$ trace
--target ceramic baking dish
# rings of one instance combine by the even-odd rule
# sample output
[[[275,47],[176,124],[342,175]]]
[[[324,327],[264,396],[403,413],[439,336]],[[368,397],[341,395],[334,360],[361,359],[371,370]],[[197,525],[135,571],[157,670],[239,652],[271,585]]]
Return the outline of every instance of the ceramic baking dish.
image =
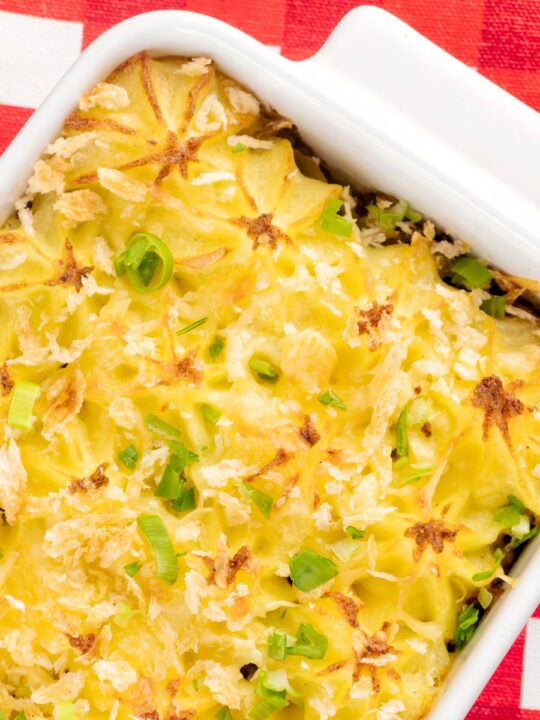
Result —
[[[540,279],[540,118],[536,113],[449,56],[388,13],[372,7],[361,7],[348,13],[316,56],[301,62],[289,61],[232,27],[205,16],[181,11],[161,11],[138,16],[117,25],[94,42],[82,55],[0,158],[0,223],[23,192],[32,167],[45,145],[55,137],[80,96],[130,55],[145,48],[155,55],[211,56],[221,68],[297,124],[304,139],[330,166],[353,182],[404,197],[439,224],[470,243],[480,256],[514,274]],[[519,581],[490,611],[469,647],[460,655],[430,715],[430,720],[458,720],[464,716],[540,600],[540,539],[521,556],[512,573]]]

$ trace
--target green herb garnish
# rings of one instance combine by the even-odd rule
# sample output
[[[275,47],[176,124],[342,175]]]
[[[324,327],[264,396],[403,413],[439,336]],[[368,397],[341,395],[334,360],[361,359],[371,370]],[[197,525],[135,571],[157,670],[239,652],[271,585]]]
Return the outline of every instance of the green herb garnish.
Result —
[[[346,526],[345,531],[349,534],[351,538],[355,540],[364,538],[365,534],[364,530],[357,529],[357,528],[351,525],[347,525],[349,526]]]
[[[210,425],[215,426],[218,422],[221,417],[222,413],[210,405],[205,403],[201,405],[201,411],[204,418],[206,422]]]
[[[474,574],[472,577],[472,582],[478,582],[486,580],[492,577],[496,572],[501,562],[503,557],[503,553],[501,549],[497,548],[494,554],[494,565],[488,570]]]
[[[493,296],[481,302],[480,307],[482,311],[496,319],[501,319],[505,317],[506,307],[505,296]]]
[[[216,720],[233,720],[229,707],[225,706],[223,706],[215,715]]]
[[[246,498],[247,498],[254,502],[266,519],[269,519],[271,514],[273,503],[273,498],[269,495],[255,488],[251,485],[247,483],[243,483],[241,487],[242,491]]]
[[[195,491],[193,487],[187,488],[183,484],[178,496],[172,503],[172,508],[177,512],[186,512],[195,508],[196,506],[196,502]]]
[[[186,326],[180,330],[175,334],[180,335],[186,334],[198,328],[206,323],[208,319],[207,317],[204,317]]]
[[[300,624],[295,644],[293,646],[286,649],[288,655],[302,656],[312,659],[321,659],[325,656],[328,646],[328,641],[326,637],[318,632],[309,624]]]
[[[251,358],[248,363],[250,369],[257,378],[263,381],[271,383],[276,383],[280,375],[280,370],[270,362],[257,358]]]
[[[268,636],[267,645],[267,653],[270,658],[277,660],[285,660],[287,653],[287,637],[286,633],[280,630],[276,630]]]
[[[486,289],[490,286],[492,279],[492,275],[490,271],[474,257],[468,256],[462,256],[454,260],[449,269],[451,274],[451,280],[453,284],[470,290],[477,288]]]
[[[339,211],[343,205],[343,200],[333,197],[327,200],[322,213],[318,219],[318,224],[326,231],[339,236],[349,237],[352,233],[353,223],[348,219],[338,214]]]
[[[232,152],[234,153],[238,153],[243,151],[245,150],[247,146],[243,143],[241,142],[237,142],[235,146],[232,148]]]
[[[23,429],[30,429],[32,422],[32,415],[34,404],[40,393],[40,386],[35,383],[27,381],[18,381],[15,384],[10,402],[8,413],[8,425],[12,427]]]
[[[289,702],[286,698],[286,689],[278,690],[271,687],[268,681],[268,673],[259,669],[255,691],[256,696],[260,698],[260,702],[251,709],[248,716],[254,720],[264,720],[270,715],[288,706]]]
[[[128,469],[132,470],[136,467],[138,460],[138,452],[136,448],[131,444],[118,453],[118,458]]]
[[[143,566],[139,563],[138,562],[134,562],[127,564],[124,566],[124,570],[129,577],[133,577],[139,572],[142,567]]]
[[[225,342],[223,338],[217,335],[209,348],[209,355],[212,360],[216,360],[216,358],[220,355],[224,348]]]
[[[396,426],[396,454],[401,458],[408,456],[408,445],[407,422],[407,406],[401,412],[398,418]]]
[[[341,410],[347,410],[347,406],[343,400],[332,390],[329,390],[319,395],[317,399],[320,403],[326,406],[331,406],[337,408]]]
[[[129,240],[125,251],[118,256],[115,262],[115,268],[117,275],[121,277],[126,274],[133,288],[139,293],[146,294],[154,292],[164,287],[172,276],[174,265],[172,254],[166,244],[158,237],[151,233],[142,232],[133,234]],[[152,284],[157,271],[158,277]],[[158,266],[162,267],[158,271]]]
[[[456,649],[461,650],[472,638],[475,632],[477,624],[479,620],[479,609],[473,604],[468,604],[458,617],[454,638]]]
[[[303,550],[293,556],[290,562],[290,576],[293,583],[300,591],[308,592],[327,582],[338,574],[338,570],[335,564],[330,560],[310,550]]]
[[[181,457],[173,453],[170,457],[161,479],[155,491],[155,496],[167,499],[176,499],[180,493],[183,480],[179,477],[185,466]]]
[[[177,428],[162,420],[152,413],[149,413],[144,415],[144,421],[145,425],[149,431],[158,434],[168,436],[180,436],[180,432]]]
[[[137,518],[138,526],[141,532],[147,540],[152,548],[158,576],[163,582],[169,585],[173,585],[176,581],[178,576],[178,568],[176,555],[169,536],[161,518],[156,515],[142,515]]]

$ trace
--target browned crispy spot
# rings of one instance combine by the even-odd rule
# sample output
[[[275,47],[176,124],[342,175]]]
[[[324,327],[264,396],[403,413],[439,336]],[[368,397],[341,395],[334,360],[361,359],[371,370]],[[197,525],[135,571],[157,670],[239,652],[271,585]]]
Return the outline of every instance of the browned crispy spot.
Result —
[[[11,378],[6,362],[0,367],[0,382],[1,392],[2,396],[6,396],[10,394],[11,390],[14,386],[14,382]]]
[[[242,546],[229,561],[227,576],[227,584],[231,584],[233,582],[237,572],[247,565],[252,558],[251,550],[246,546]]]
[[[389,677],[397,682],[401,682],[401,675],[392,667],[390,667],[386,669],[386,673]]]
[[[195,710],[191,709],[187,709],[175,714],[168,715],[167,720],[192,720],[197,714]]]
[[[514,396],[513,391],[516,386],[512,383],[505,389],[499,377],[495,376],[490,376],[482,379],[474,389],[472,399],[472,405],[484,411],[483,432],[483,439],[487,440],[491,425],[497,425],[508,445],[511,443],[509,434],[508,421],[512,416],[523,414],[526,408],[522,402]]]
[[[75,287],[77,294],[82,289],[82,279],[88,275],[93,270],[93,266],[88,266],[82,267],[77,265],[72,245],[68,239],[65,244],[65,249],[66,259],[59,261],[61,269],[59,276],[52,280],[47,281],[45,284],[49,286],[62,285],[71,285]]]
[[[157,710],[151,710],[153,711],[142,712],[144,713],[138,715],[138,717],[142,720],[160,720],[159,718],[159,714]]]
[[[432,519],[425,523],[419,522],[407,529],[404,533],[406,537],[414,538],[416,545],[413,556],[416,562],[419,560],[427,546],[431,545],[434,551],[439,555],[444,549],[444,541],[453,542],[457,534],[457,530],[452,530],[446,527],[443,521],[438,519]]]
[[[197,106],[197,100],[199,95],[202,90],[210,81],[214,75],[214,69],[210,66],[207,73],[203,74],[193,87],[189,91],[185,110],[183,114],[183,122],[179,132],[184,133],[193,117]]]
[[[107,467],[109,463],[101,463],[91,475],[85,478],[73,480],[70,484],[69,489],[71,493],[84,492],[102,487],[108,484],[109,480],[104,471]]]
[[[114,81],[124,70],[133,65],[137,63],[141,62],[144,51],[141,51],[131,56],[126,60],[124,61],[113,70],[105,81],[110,83]]]
[[[380,693],[381,687],[380,681],[377,676],[377,668],[373,666],[368,666],[371,678],[373,692],[376,694]]]
[[[427,438],[431,437],[432,433],[432,429],[430,423],[426,421],[421,427],[421,431]]]
[[[415,394],[417,395],[421,394],[422,390],[421,386],[416,386],[414,389]]]
[[[349,625],[354,628],[358,628],[357,616],[361,606],[361,604],[357,602],[352,598],[339,592],[330,591],[325,593],[324,597],[329,597],[336,603],[344,615]]]
[[[316,429],[310,417],[306,415],[303,426],[299,430],[300,435],[310,446],[314,446],[320,439],[320,435]]]
[[[197,353],[196,349],[189,352],[182,358],[175,363],[175,373],[178,379],[179,378],[198,384],[202,381],[203,373],[197,363],[196,358]]]
[[[14,244],[22,242],[24,242],[24,239],[18,237],[12,233],[7,233],[0,235],[0,243],[3,244]]]
[[[172,696],[176,695],[177,692],[180,686],[181,682],[179,678],[176,678],[171,680],[167,683],[166,688],[167,693],[171,695]]]
[[[375,300],[372,305],[366,310],[357,309],[357,327],[359,335],[366,334],[370,335],[369,344],[369,348],[373,351],[379,348],[381,344],[380,338],[376,337],[376,332],[380,327],[383,322],[389,319],[394,309],[393,303],[380,304]]]
[[[321,503],[321,499],[318,493],[314,492],[313,496],[312,507],[314,511],[318,509]]]
[[[273,468],[278,467],[286,463],[289,458],[289,456],[286,451],[282,449],[278,449],[274,457],[268,462],[257,472],[245,478],[244,482],[252,482],[259,477],[264,475]]]
[[[143,85],[150,104],[157,120],[161,122],[163,121],[163,117],[161,109],[158,102],[152,80],[150,66],[150,58],[146,52],[141,52],[141,72]]]
[[[136,130],[111,119],[84,118],[73,115],[66,119],[64,126],[65,129],[87,130],[100,129],[118,132],[123,134],[132,135],[137,134]]]
[[[82,655],[86,654],[94,648],[96,640],[96,637],[94,633],[90,633],[90,634],[74,636],[68,635],[69,644],[74,648],[80,651]]]
[[[245,229],[248,235],[253,241],[253,250],[260,246],[269,246],[273,249],[276,249],[278,240],[283,240],[287,243],[292,243],[291,238],[278,227],[272,224],[273,215],[270,213],[265,213],[255,218],[251,218],[244,216],[230,220],[234,224]]]
[[[349,662],[347,660],[343,660],[334,663],[319,671],[318,675],[325,675],[330,674],[339,670],[346,666]]]

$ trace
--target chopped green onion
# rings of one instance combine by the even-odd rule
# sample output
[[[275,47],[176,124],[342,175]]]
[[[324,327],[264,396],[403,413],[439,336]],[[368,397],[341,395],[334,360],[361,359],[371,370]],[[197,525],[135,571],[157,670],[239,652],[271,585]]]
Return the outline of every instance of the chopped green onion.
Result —
[[[511,527],[511,531],[513,536],[517,538],[523,537],[525,535],[530,531],[530,519],[528,515],[525,514],[520,516],[519,522],[512,526]]]
[[[195,491],[193,487],[187,488],[183,486],[178,496],[172,503],[172,508],[177,512],[186,512],[195,508],[196,508],[196,504]]]
[[[396,426],[396,452],[398,456],[402,458],[408,456],[408,445],[407,422],[407,407],[404,407],[398,418]]]
[[[0,709],[0,720],[7,720],[6,716]]]
[[[249,367],[256,376],[259,379],[267,382],[274,383],[279,379],[280,371],[277,367],[270,362],[256,358],[249,359]]]
[[[404,213],[403,209],[398,207],[396,212],[392,207],[387,210],[382,210],[376,205],[371,204],[366,207],[369,213],[383,230],[390,231],[394,230],[395,227],[398,222],[402,222],[404,218]]]
[[[526,509],[525,506],[522,501],[517,498],[517,497],[513,495],[509,495],[508,498],[508,503],[518,509],[520,513],[524,513]]]
[[[8,416],[8,424],[12,427],[24,429],[30,429],[32,422],[32,413],[34,404],[40,393],[40,386],[35,383],[27,381],[18,381],[15,384],[9,407]]]
[[[166,440],[166,444],[177,457],[181,465],[180,473],[189,465],[195,462],[198,462],[199,458],[197,454],[191,451],[181,442],[174,440]]]
[[[341,562],[348,562],[359,550],[358,544],[350,537],[345,539],[340,540],[329,546],[332,551]]]
[[[259,669],[255,690],[255,694],[262,700],[250,710],[249,717],[255,720],[264,720],[270,715],[288,706],[289,702],[286,698],[286,689],[279,690],[273,689],[265,671]]]
[[[223,338],[217,335],[209,348],[209,355],[212,360],[214,360],[220,355],[224,348],[225,342]]]
[[[269,495],[255,488],[251,485],[247,483],[243,483],[241,487],[242,491],[246,497],[254,502],[266,519],[269,519],[271,514],[273,503],[273,498]]]
[[[172,586],[176,581],[178,576],[178,568],[176,555],[169,536],[161,518],[156,515],[142,515],[137,518],[137,522],[140,530],[146,538],[151,546],[153,553],[156,565],[158,577],[165,583]]]
[[[505,312],[506,302],[504,296],[493,296],[481,302],[480,308],[482,311],[496,319],[501,319],[505,317]]]
[[[422,214],[408,206],[404,214],[405,218],[413,223],[419,223],[423,218]]]
[[[215,715],[216,720],[233,720],[229,707],[225,706],[223,706]]]
[[[343,400],[332,390],[329,390],[318,396],[318,401],[322,404],[327,406],[331,406],[343,410],[347,410],[347,406]]]
[[[144,421],[145,425],[149,431],[157,434],[171,436],[180,436],[180,431],[175,427],[163,421],[158,417],[151,413],[149,413],[144,415]]]
[[[321,659],[325,656],[328,646],[328,641],[326,637],[318,632],[309,624],[300,624],[296,642],[292,647],[286,649],[288,655],[302,656],[312,659]]]
[[[396,471],[397,470],[407,465],[408,463],[408,457],[402,457],[393,462],[393,467]]]
[[[519,523],[522,516],[518,508],[512,505],[507,505],[494,512],[494,520],[502,525],[506,528],[509,528]]]
[[[347,525],[349,526],[346,526],[345,530],[351,537],[351,538],[355,540],[364,538],[365,534],[365,531],[363,530],[358,529],[351,525]]]
[[[474,574],[472,577],[472,582],[478,582],[486,580],[492,577],[496,572],[501,562],[503,557],[503,553],[501,549],[497,548],[494,554],[494,565],[488,570]]]
[[[460,256],[450,266],[451,277],[452,283],[470,290],[477,288],[486,289],[490,286],[492,279],[492,275],[490,271],[474,257],[468,256]]]
[[[335,577],[338,573],[336,565],[330,560],[310,550],[303,550],[293,556],[290,562],[290,574],[293,584],[302,591],[308,592],[322,585]]]
[[[182,462],[182,458],[173,453],[170,457],[167,465],[164,470],[163,475],[155,491],[155,496],[167,499],[176,499],[180,494],[182,487],[183,480],[179,477],[185,466]]]
[[[493,600],[493,595],[485,587],[481,587],[478,594],[478,600],[480,604],[484,610],[488,608]]]
[[[118,458],[128,469],[132,470],[135,468],[138,461],[138,452],[136,448],[131,444],[118,453]]]
[[[468,604],[457,618],[457,626],[455,632],[454,639],[457,650],[461,650],[472,638],[476,629],[477,624],[479,620],[479,609],[473,604]]]
[[[276,630],[268,636],[267,645],[267,653],[270,658],[277,660],[285,660],[287,653],[287,637],[286,633],[280,630]]]
[[[134,562],[127,564],[124,566],[124,570],[128,576],[133,578],[140,570],[143,566],[139,563],[137,562]]]
[[[232,148],[232,152],[234,153],[238,153],[243,151],[245,150],[247,146],[243,143],[241,142],[237,142],[235,146]]]
[[[540,533],[540,526],[531,529],[528,533],[521,537],[514,540],[512,544],[513,548],[516,548],[535,537]]]
[[[21,711],[15,716],[14,720],[27,720],[26,718],[26,714],[22,711]]]
[[[73,702],[68,701],[56,704],[56,709],[55,720],[77,720],[74,707]]]
[[[199,684],[197,678],[193,679],[192,684],[194,691],[197,692],[199,691]]]
[[[186,334],[200,327],[206,323],[208,319],[207,317],[204,317],[186,326],[180,330],[175,334],[180,335]]]
[[[142,294],[152,293],[164,287],[172,276],[174,265],[173,257],[167,245],[158,237],[152,233],[140,232],[132,235],[128,242],[126,249],[115,261],[115,268],[117,275],[121,278],[126,272],[131,284],[136,291]],[[157,266],[161,264],[161,269],[158,273],[158,277],[152,285],[150,284],[156,274]]]
[[[114,617],[114,622],[121,627],[125,628],[128,624],[132,617],[136,615],[143,615],[140,611],[133,609],[128,603],[120,602],[117,606],[116,613]]]
[[[214,427],[218,422],[221,417],[222,413],[210,405],[208,404],[201,404],[201,411],[206,422]]]
[[[408,476],[403,479],[403,484],[412,484],[416,482],[422,478],[428,476],[433,472],[434,468],[432,465],[427,465],[425,466],[420,466],[416,468],[416,472],[413,474]],[[410,466],[414,468],[414,464]]]
[[[352,233],[352,222],[338,213],[343,205],[342,199],[332,197],[327,200],[322,213],[318,219],[318,224],[326,231],[339,236],[349,237]]]

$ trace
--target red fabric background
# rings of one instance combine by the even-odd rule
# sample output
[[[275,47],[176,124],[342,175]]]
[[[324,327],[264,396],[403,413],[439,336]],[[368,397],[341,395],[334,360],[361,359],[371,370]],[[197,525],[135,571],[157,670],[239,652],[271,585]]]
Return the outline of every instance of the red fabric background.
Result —
[[[536,109],[540,111],[540,0],[371,0],[371,4],[377,5],[395,14],[458,58]],[[207,14],[228,22],[249,33],[264,43],[279,46],[286,57],[298,59],[311,55],[323,42],[340,18],[351,8],[365,3],[348,0],[181,0],[165,2],[156,0],[0,0],[0,10],[83,23],[85,45],[114,23],[140,12],[159,9],[186,9]],[[540,720],[540,712],[520,709],[520,693],[525,635],[524,631],[499,668],[469,716],[467,720]],[[0,152],[6,146],[30,114],[31,110],[0,105]],[[536,614],[540,618],[540,607]]]

